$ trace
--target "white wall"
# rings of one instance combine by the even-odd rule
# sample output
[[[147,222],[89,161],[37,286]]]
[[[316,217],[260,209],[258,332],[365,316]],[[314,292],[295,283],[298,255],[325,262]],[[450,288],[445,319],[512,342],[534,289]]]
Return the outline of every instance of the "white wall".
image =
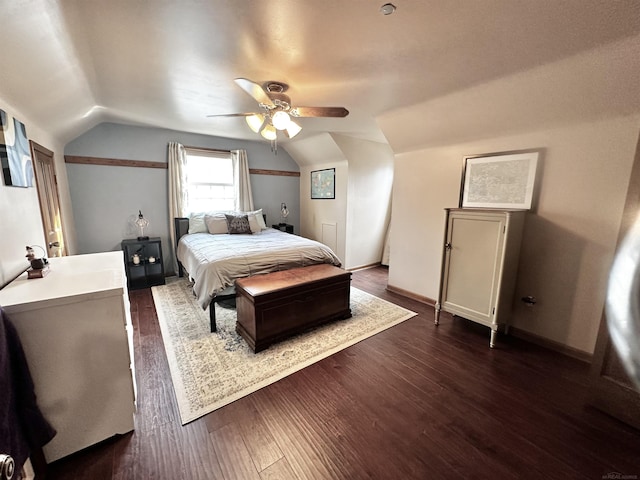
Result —
[[[331,247],[342,262],[342,266],[347,268],[346,243],[347,200],[349,168],[346,159],[312,166],[301,166],[300,196],[301,216],[300,220],[301,226],[300,235],[325,243]],[[328,169],[335,168],[335,199],[311,199],[311,189],[310,185],[311,171]],[[336,225],[336,247],[331,246],[331,240],[323,239],[323,224]]]
[[[345,248],[346,268],[356,268],[375,264],[381,261],[383,248],[391,213],[391,193],[393,182],[393,153],[389,145],[340,135],[332,134],[334,140],[348,160],[348,172],[346,230],[347,241]]]
[[[385,144],[334,134],[321,134],[286,146],[287,150],[301,168],[300,196],[301,216],[301,235],[330,244],[323,237],[323,224],[336,224],[337,235],[335,252],[342,261],[344,268],[351,269],[380,263],[390,215],[390,204],[393,175],[393,151]],[[334,200],[310,198],[310,176],[312,171],[336,168],[336,196]]]
[[[337,233],[335,253],[341,259],[344,268],[346,261],[346,229],[348,173],[348,166],[347,159],[328,133],[317,135],[289,144],[284,147],[300,167],[300,235],[315,240],[322,242],[322,224],[336,224]],[[320,170],[330,168],[336,168],[335,187],[335,199],[311,199],[311,171]]]
[[[431,299],[437,298],[444,227],[444,208],[458,205],[463,156],[535,148],[543,150],[537,196],[526,224],[515,296],[533,295],[539,299],[535,307],[527,308],[515,301],[513,324],[521,329],[584,352],[593,352],[603,306],[608,271],[613,257],[631,168],[637,146],[640,129],[640,86],[637,81],[640,71],[640,37],[635,37],[581,55],[388,114],[378,121],[396,153],[389,284]]]
[[[535,307],[529,309],[517,300],[514,304],[513,326],[586,352],[592,352],[601,315],[608,272],[614,252],[628,180],[640,129],[640,117],[633,116],[519,135],[422,150],[396,156],[389,284],[431,299],[437,299],[444,230],[444,207],[457,207],[463,156],[483,152],[496,152],[528,148],[543,148],[539,195],[536,209],[527,218],[521,254],[515,299],[531,294],[539,300]]]
[[[25,258],[26,253],[25,246],[34,244],[39,245],[46,249],[41,217],[36,188],[23,188],[6,186],[0,179],[0,287],[9,282],[29,266]],[[9,102],[0,97],[0,109],[20,120],[25,126],[28,138],[54,152],[55,168],[59,186],[63,225],[63,229],[69,250],[73,252],[74,244],[74,232],[72,226],[73,222],[61,144],[41,126],[37,125],[31,121],[29,117],[11,106]]]

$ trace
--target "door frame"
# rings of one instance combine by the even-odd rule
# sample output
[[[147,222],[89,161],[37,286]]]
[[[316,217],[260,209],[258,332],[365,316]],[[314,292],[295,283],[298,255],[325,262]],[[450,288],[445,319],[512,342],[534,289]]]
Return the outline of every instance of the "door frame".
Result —
[[[33,161],[35,177],[40,209],[41,218],[46,245],[47,257],[59,256],[67,256],[67,249],[64,234],[59,192],[54,157],[54,152],[33,141],[30,141],[31,150]],[[55,234],[55,238],[52,241],[51,234]],[[49,170],[47,175],[45,170]],[[59,246],[54,245],[57,242]]]

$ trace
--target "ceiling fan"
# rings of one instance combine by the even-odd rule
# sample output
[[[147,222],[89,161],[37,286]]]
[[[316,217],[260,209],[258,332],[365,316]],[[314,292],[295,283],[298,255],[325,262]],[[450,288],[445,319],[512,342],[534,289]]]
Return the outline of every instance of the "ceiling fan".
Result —
[[[344,117],[349,114],[348,109],[341,107],[294,107],[291,102],[290,97],[284,93],[288,90],[288,85],[280,82],[272,81],[267,82],[262,85],[245,78],[235,78],[235,83],[259,103],[260,112],[238,113],[214,115],[208,115],[208,117],[234,117],[243,116],[251,130],[262,135],[266,140],[277,141],[277,130],[283,131],[288,138],[292,138],[300,132],[302,128],[290,118],[313,117]]]

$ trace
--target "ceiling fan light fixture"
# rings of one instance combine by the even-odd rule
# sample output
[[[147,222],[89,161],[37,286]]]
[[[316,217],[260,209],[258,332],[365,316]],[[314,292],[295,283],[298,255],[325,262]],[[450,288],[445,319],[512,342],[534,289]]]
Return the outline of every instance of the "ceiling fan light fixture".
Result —
[[[277,139],[277,132],[274,126],[270,124],[269,124],[264,127],[260,133],[265,139],[273,141]]]
[[[298,124],[293,121],[290,120],[287,126],[286,131],[288,138],[292,138],[296,136],[302,129]]]
[[[251,80],[244,78],[233,79],[237,85],[255,100],[260,108],[259,112],[223,114],[217,115],[206,115],[210,117],[236,117],[243,116],[251,131],[258,133],[267,140],[271,141],[272,151],[277,152],[278,129],[288,138],[293,138],[301,132],[301,126],[292,121],[291,117],[315,117],[338,118],[346,117],[350,112],[344,107],[317,107],[312,106],[298,107],[293,107],[290,97],[283,93],[289,89],[288,85],[280,82],[270,81],[261,85]],[[387,3],[381,9],[385,14],[392,13],[395,8],[393,4]]]
[[[264,115],[260,114],[254,114],[249,116],[245,117],[246,122],[251,130],[255,133],[258,133],[264,122]]]
[[[283,130],[287,129],[290,122],[290,117],[288,113],[282,110],[275,113],[272,117],[272,123],[275,128],[279,130]]]

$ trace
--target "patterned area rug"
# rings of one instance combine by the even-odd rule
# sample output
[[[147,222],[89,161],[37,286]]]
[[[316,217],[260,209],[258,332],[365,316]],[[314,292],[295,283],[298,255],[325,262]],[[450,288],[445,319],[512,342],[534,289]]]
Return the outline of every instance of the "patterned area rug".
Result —
[[[151,287],[183,425],[272,383],[360,341],[412,317],[415,313],[357,289],[351,286],[351,302],[352,318],[332,322],[273,345],[261,352],[254,354],[243,339],[235,332],[236,310],[216,305],[217,333],[209,332],[209,311],[203,311],[196,301],[188,281],[174,278],[168,281],[167,285]]]

